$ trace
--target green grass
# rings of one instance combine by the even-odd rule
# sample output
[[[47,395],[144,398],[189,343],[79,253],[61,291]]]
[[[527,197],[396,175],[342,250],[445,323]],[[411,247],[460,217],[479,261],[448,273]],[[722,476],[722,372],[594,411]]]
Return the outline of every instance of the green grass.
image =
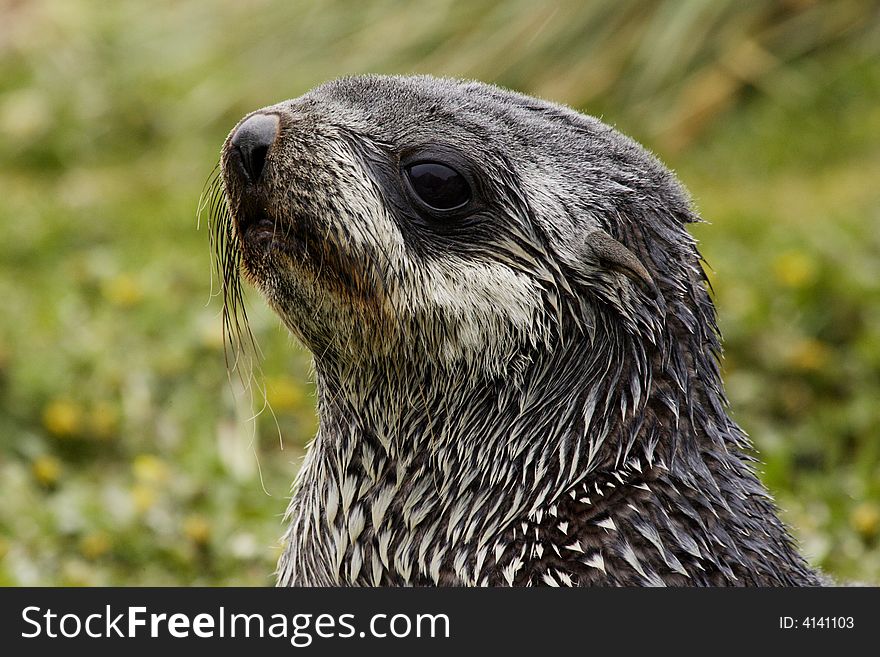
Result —
[[[694,228],[709,265],[726,342],[725,375],[734,415],[755,440],[765,477],[811,559],[835,577],[880,583],[880,87],[879,24],[873,3],[606,2],[545,4],[525,2],[229,2],[26,2],[5,7],[0,43],[0,584],[270,584],[289,486],[315,425],[308,359],[254,294],[249,295],[253,329],[266,355],[257,382],[266,386],[272,410],[225,371],[218,300],[212,297],[207,231],[196,224],[197,199],[228,129],[248,110],[297,95],[330,76],[367,71],[422,72],[478,77],[567,102],[602,117],[643,141],[680,174],[708,223]]]

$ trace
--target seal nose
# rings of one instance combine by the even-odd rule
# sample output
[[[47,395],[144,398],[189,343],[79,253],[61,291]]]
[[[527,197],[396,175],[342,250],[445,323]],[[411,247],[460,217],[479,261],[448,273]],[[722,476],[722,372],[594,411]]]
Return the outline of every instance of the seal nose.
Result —
[[[263,171],[269,147],[273,144],[278,134],[279,126],[278,116],[270,114],[255,114],[242,123],[231,138],[231,144],[238,152],[245,170],[251,182],[257,182]]]

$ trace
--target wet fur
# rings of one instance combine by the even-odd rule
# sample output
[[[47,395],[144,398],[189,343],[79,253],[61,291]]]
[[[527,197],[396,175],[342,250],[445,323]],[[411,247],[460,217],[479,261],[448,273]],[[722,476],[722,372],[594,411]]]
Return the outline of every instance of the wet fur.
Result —
[[[269,153],[263,179],[257,187],[242,182],[227,141],[212,192],[212,234],[225,303],[224,318],[233,336],[245,336],[239,270],[259,289],[292,332],[314,353],[320,426],[294,488],[277,582],[286,585],[815,585],[822,582],[798,554],[769,494],[753,473],[750,441],[728,415],[718,364],[720,349],[716,321],[695,242],[684,227],[698,219],[675,177],[640,146],[601,122],[557,105],[479,83],[421,77],[373,77],[338,79],[296,99],[260,111],[278,113],[282,132]],[[419,147],[464,160],[480,198],[480,209],[463,224],[444,225],[416,212],[401,183],[400,158]]]

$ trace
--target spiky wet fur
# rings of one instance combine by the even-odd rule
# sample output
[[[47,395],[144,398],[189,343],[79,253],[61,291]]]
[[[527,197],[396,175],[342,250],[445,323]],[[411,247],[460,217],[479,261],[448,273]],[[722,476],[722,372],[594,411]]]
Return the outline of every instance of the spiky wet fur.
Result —
[[[216,188],[226,195],[228,212],[219,205],[212,224],[229,325],[241,333],[238,264],[292,331],[314,353],[320,426],[295,484],[277,582],[285,585],[817,585],[821,580],[801,559],[768,493],[752,471],[749,440],[728,415],[718,367],[719,338],[699,254],[684,225],[698,220],[676,178],[642,148],[602,123],[566,108],[478,83],[428,78],[370,76],[333,81],[296,100],[260,110],[279,114],[282,128],[258,186],[241,177],[227,141]],[[479,173],[484,206],[467,227],[434,226],[420,218],[399,185],[399,153],[434,143],[464,153]],[[625,244],[651,277],[648,286],[596,256],[599,235]],[[257,218],[267,219],[262,232],[251,230]]]

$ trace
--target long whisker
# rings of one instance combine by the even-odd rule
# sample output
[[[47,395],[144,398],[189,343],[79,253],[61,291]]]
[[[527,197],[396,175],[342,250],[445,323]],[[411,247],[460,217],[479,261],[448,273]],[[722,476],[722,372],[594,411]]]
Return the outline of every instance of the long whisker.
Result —
[[[243,383],[252,377],[254,366],[261,352],[255,337],[251,331],[244,299],[240,268],[240,249],[225,191],[221,170],[218,163],[208,177],[199,200],[197,216],[200,226],[202,213],[206,214],[208,233],[213,262],[210,297],[220,296],[222,300],[222,318],[224,342],[224,355],[228,372],[237,372]],[[219,282],[219,291],[214,291],[214,279]]]

